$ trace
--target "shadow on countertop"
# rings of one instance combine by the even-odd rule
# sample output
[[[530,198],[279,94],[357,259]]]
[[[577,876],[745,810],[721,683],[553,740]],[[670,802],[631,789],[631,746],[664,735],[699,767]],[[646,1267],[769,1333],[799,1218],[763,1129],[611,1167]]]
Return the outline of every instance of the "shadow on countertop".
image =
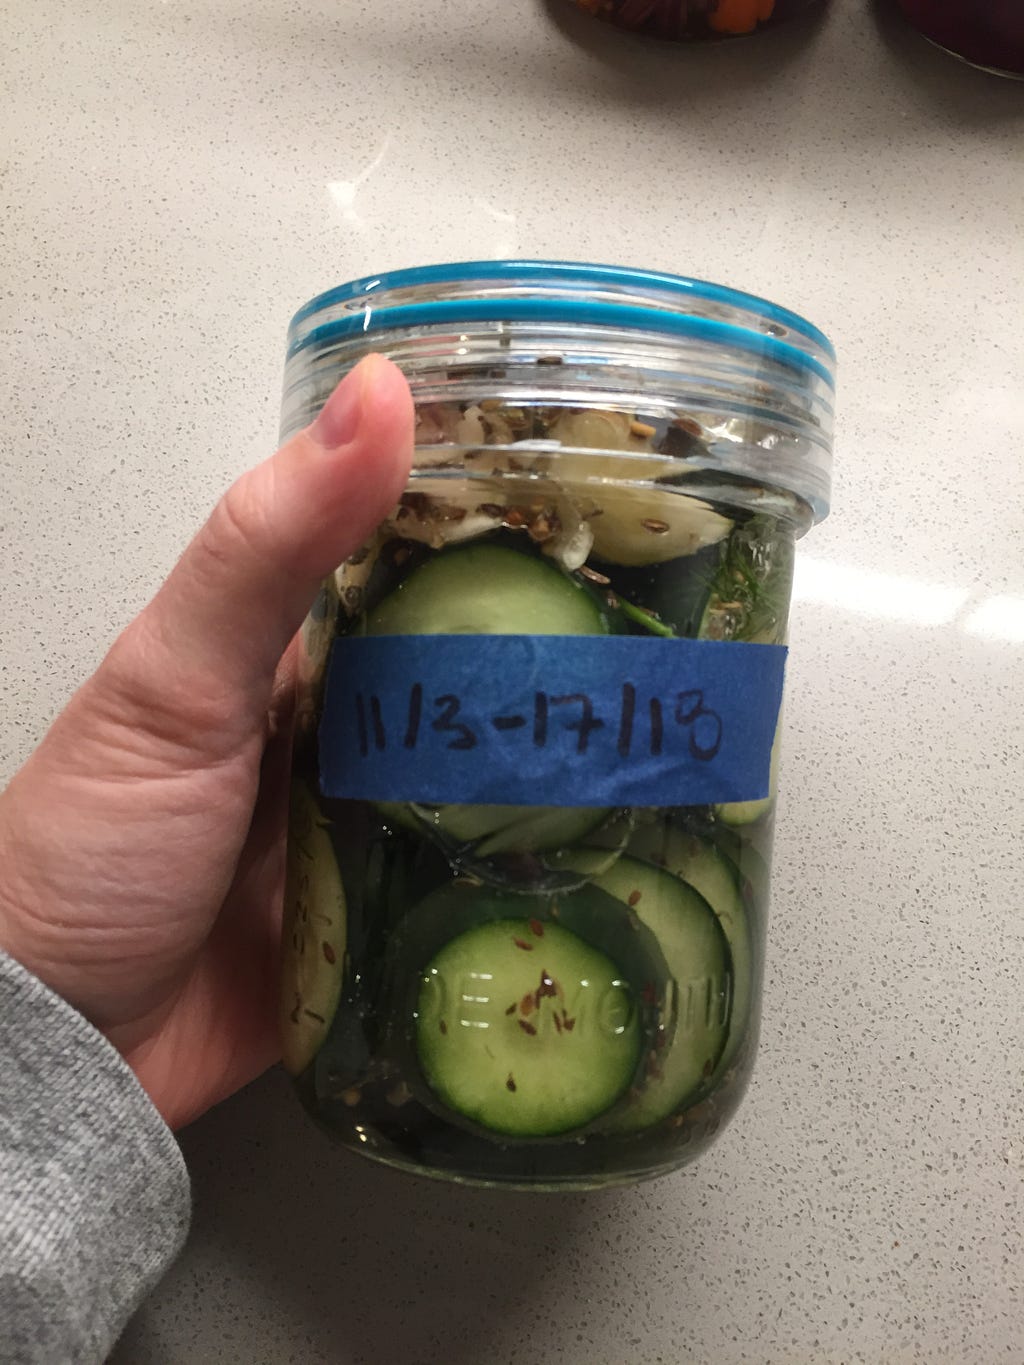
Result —
[[[594,1359],[602,1344],[586,1340],[586,1303],[615,1299],[624,1249],[651,1222],[648,1203],[636,1189],[595,1194],[534,1195],[464,1189],[393,1173],[338,1150],[305,1119],[283,1074],[273,1072],[184,1132],[182,1142],[192,1175],[195,1211],[189,1250],[132,1322],[111,1359],[111,1365],[282,1365],[293,1360],[304,1365],[480,1365],[484,1360],[529,1365],[547,1325],[580,1311],[580,1359]],[[623,1304],[635,1301],[636,1286],[624,1283]]]

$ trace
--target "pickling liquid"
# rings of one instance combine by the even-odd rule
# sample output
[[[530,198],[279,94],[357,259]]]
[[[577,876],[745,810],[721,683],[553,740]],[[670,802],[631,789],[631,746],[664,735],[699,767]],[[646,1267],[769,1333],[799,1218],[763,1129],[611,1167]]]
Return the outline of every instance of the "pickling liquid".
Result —
[[[434,582],[423,571],[442,562],[491,567],[494,634],[516,605],[501,599],[496,568],[522,563],[552,585],[544,609],[587,613],[617,634],[780,643],[785,640],[793,553],[792,530],[769,515],[729,512],[665,486],[632,508],[630,493],[545,487],[510,476],[475,482],[470,493],[420,479],[393,524],[328,582],[305,628],[294,761],[282,1014],[286,1059],[310,1114],[343,1144],[393,1166],[475,1183],[588,1189],[673,1169],[701,1151],[737,1106],[756,1049],[773,818],[772,797],[743,804],[573,808],[536,807],[434,806],[329,799],[320,793],[319,729],[330,644],[344,635],[392,629],[395,611]],[[367,745],[374,746],[374,724],[409,738],[405,713],[398,730],[388,715],[367,718]],[[570,507],[582,508],[593,543],[581,561],[581,528],[571,523]],[[530,764],[531,715],[522,726],[523,764]],[[676,719],[694,725],[692,713],[676,703]]]

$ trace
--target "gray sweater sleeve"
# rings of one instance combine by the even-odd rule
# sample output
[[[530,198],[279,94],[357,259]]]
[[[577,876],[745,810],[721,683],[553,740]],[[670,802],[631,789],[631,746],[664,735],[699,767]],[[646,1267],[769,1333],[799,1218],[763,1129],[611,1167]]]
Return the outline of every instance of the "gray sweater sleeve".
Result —
[[[117,1051],[76,1012],[11,959],[0,952],[0,1360],[5,1365],[88,1365],[105,1360],[127,1320],[182,1247],[189,1221],[189,1183],[182,1155],[171,1133]]]

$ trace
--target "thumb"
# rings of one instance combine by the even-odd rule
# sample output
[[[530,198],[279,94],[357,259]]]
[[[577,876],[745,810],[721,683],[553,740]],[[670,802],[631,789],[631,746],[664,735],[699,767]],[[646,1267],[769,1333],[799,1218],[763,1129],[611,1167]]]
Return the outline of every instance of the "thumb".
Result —
[[[204,731],[219,725],[233,732],[264,721],[279,660],[309,608],[321,580],[360,545],[396,504],[410,471],[413,444],[414,407],[406,381],[397,367],[379,355],[370,355],[341,381],[312,425],[297,434],[271,458],[242,476],[226,493],[149,606],[115,644],[93,682],[117,693],[117,704],[127,704],[143,727],[177,730],[183,724],[195,725],[194,739],[205,747]]]

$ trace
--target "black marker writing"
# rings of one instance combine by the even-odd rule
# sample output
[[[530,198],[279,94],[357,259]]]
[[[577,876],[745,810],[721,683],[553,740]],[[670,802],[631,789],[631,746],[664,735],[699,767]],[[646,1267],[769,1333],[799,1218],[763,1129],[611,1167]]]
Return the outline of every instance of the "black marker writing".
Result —
[[[448,743],[447,748],[454,750],[470,750],[476,747],[478,740],[472,729],[462,721],[455,721],[455,717],[459,714],[461,707],[461,699],[454,694],[445,694],[434,699],[433,705],[441,709],[441,715],[430,724],[433,730],[444,733],[453,733],[459,736]]]
[[[371,695],[370,702],[374,739],[377,749],[383,751],[386,747],[386,733],[384,728],[380,698],[376,695]]]
[[[688,742],[690,753],[695,759],[705,762],[714,758],[720,750],[723,736],[723,723],[718,713],[704,706],[704,692],[698,689],[691,689],[678,694],[674,717],[678,724],[691,727]],[[698,737],[698,724],[703,735],[709,742],[702,744]]]
[[[667,702],[656,696],[641,698],[636,684],[622,682],[618,702],[617,730],[612,729],[619,758],[629,759],[639,738],[637,731],[637,707],[646,704],[649,722],[646,748],[652,757],[660,757],[673,746],[666,732],[666,710],[678,728],[686,731],[686,745],[691,757],[701,763],[709,762],[718,755],[724,739],[724,725],[720,714],[706,704],[702,689],[686,689]],[[616,721],[600,715],[601,703],[584,691],[554,696],[538,690],[533,696],[532,743],[539,750],[556,743],[558,734],[575,734],[574,752],[582,757],[594,750],[593,737]],[[446,750],[471,751],[480,745],[480,732],[464,717],[462,696],[449,691],[431,699],[436,715],[429,723],[430,730],[447,737]],[[384,753],[388,749],[385,709],[379,694],[354,692],[356,742],[360,756],[367,759],[371,750]],[[417,682],[410,686],[403,716],[391,719],[396,733],[404,720],[403,748],[413,752],[423,745],[424,684]],[[526,729],[531,722],[520,711],[480,716],[480,725],[488,722],[500,735],[508,735],[508,743],[515,744],[515,732]],[[552,729],[552,710],[562,710],[561,723]],[[579,707],[578,715],[565,718],[564,708]],[[387,705],[397,708],[403,704],[393,694]]]
[[[650,751],[653,756],[658,756],[662,753],[663,735],[663,716],[661,700],[652,697],[649,702],[650,724]]]
[[[417,742],[422,712],[423,688],[420,683],[415,683],[410,691],[407,731],[403,742],[405,748],[411,750],[415,748]]]
[[[565,725],[565,729],[578,735],[576,751],[580,755],[587,751],[591,733],[596,730],[604,728],[605,720],[595,717],[592,699],[582,692],[563,696],[550,698],[550,704],[557,707],[578,704],[582,710],[578,720],[571,721]]]
[[[367,757],[369,750],[365,708],[362,693],[356,693],[356,703],[359,749],[361,757]]]
[[[617,748],[621,757],[628,757],[631,750],[636,698],[636,690],[633,684],[627,682],[622,685],[622,697]]]

